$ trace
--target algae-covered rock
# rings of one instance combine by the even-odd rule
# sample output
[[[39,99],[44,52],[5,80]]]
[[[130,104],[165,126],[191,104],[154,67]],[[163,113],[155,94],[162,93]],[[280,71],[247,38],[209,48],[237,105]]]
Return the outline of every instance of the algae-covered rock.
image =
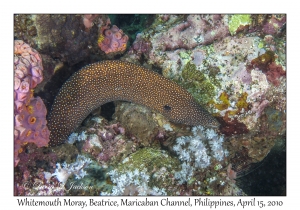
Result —
[[[172,177],[175,171],[179,170],[180,163],[178,159],[173,157],[167,152],[164,150],[155,149],[151,148],[143,148],[132,154],[117,165],[115,169],[120,173],[126,173],[135,171],[137,169],[140,171],[146,171],[150,177],[148,185],[151,187],[154,186],[158,186],[161,188],[168,188],[168,186],[173,185],[174,180]]]
[[[208,74],[203,73],[203,72],[196,69],[196,65],[191,62],[188,62],[185,66],[182,72],[182,79],[176,79],[175,81],[190,92],[193,96],[201,105],[205,106],[209,101],[213,99],[216,94],[216,87],[220,86],[218,79],[216,79],[215,75],[217,74],[218,70],[216,69],[210,70]]]
[[[147,146],[149,145],[151,140],[153,136],[153,131],[157,125],[153,117],[153,112],[149,109],[146,107],[139,105],[131,103],[125,102],[116,102],[116,109],[114,116],[115,120],[119,122],[126,127],[126,131],[135,136],[140,140],[142,145]]]

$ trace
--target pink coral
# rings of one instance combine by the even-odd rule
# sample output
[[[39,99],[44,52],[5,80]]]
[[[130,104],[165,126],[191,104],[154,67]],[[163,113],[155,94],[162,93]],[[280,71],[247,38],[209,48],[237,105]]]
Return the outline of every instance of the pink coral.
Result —
[[[267,70],[266,74],[268,81],[270,81],[273,85],[278,86],[280,85],[280,77],[284,76],[284,77],[286,76],[286,72],[280,64],[276,64],[276,62],[273,62],[268,65],[268,72]]]
[[[244,64],[240,63],[242,64],[239,64],[239,66],[238,71],[234,73],[232,77],[234,80],[238,80],[242,82],[244,84],[248,85],[252,82],[252,78],[250,73],[247,70]]]
[[[105,129],[99,131],[98,133],[102,140],[102,145],[103,149],[97,158],[99,162],[103,164],[111,160],[112,158],[117,156],[124,151],[124,149],[126,146],[126,142],[123,137],[122,135],[125,135],[125,128],[121,127],[119,123],[115,123],[117,124],[113,124],[104,127]]]
[[[258,101],[259,102],[255,102],[253,103],[251,111],[254,112],[256,112],[256,118],[258,118],[262,115],[261,114],[265,108],[266,107],[269,105],[269,101],[268,100],[264,100],[260,102]]]
[[[105,141],[103,141],[103,148],[104,148],[99,154],[97,158],[100,163],[105,165],[107,162],[116,157],[117,157],[125,151],[127,144],[123,137],[119,135],[117,135],[112,139]]]
[[[100,35],[98,41],[98,45],[102,51],[103,51],[107,54],[111,53],[115,53],[124,52],[126,49],[128,39],[129,39],[127,35],[120,29],[115,25],[114,24],[111,28],[110,26],[110,22],[109,19],[105,26],[104,24],[100,29]]]
[[[83,17],[83,23],[86,28],[86,29],[90,29],[93,25],[93,22],[98,15],[99,17],[99,14],[85,14]]]
[[[91,132],[92,134],[88,134],[87,140],[83,144],[81,149],[84,153],[88,153],[94,157],[103,167],[106,167],[110,162],[121,159],[119,158],[125,155],[125,156],[135,151],[139,141],[135,141],[135,137],[127,138],[125,128],[118,123],[114,124],[107,125],[93,124],[87,129],[89,133]]]
[[[16,177],[14,189],[14,195],[17,196],[42,196],[40,195],[47,196],[61,196],[65,195],[66,191],[66,190],[63,184],[58,181],[56,177],[49,177],[48,172],[44,172],[43,169],[38,168],[37,172],[36,172],[29,174],[30,173],[28,170],[24,171],[23,179],[22,177]]]
[[[33,95],[33,90],[43,79],[42,71],[43,71],[42,61],[41,57],[37,51],[21,40],[15,40],[14,53],[15,54],[14,61],[14,114],[15,118],[14,123],[15,127],[14,132],[14,147],[15,167],[20,160],[18,156],[23,150],[21,146],[30,142],[34,143],[39,147],[46,146],[49,141],[49,131],[46,125],[46,117],[47,111],[42,99],[38,97],[34,98]]]

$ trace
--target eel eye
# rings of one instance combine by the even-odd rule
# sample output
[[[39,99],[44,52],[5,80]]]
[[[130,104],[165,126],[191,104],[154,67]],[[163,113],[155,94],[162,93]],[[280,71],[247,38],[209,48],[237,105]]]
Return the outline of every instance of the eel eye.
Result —
[[[164,108],[164,110],[169,111],[171,110],[171,107],[167,105],[165,105]]]

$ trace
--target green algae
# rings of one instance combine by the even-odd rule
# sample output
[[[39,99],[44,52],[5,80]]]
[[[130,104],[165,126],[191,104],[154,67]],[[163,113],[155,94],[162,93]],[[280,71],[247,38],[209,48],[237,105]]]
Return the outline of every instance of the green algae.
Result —
[[[122,163],[117,166],[117,170],[120,171],[135,171],[133,170],[138,169],[141,171],[145,169],[146,167],[147,171],[151,171],[155,168],[167,167],[172,169],[176,168],[175,166],[179,164],[178,160],[171,157],[168,153],[163,150],[160,150],[152,148],[146,147],[147,148],[143,148],[132,154],[127,158],[124,159]]]
[[[189,61],[190,63],[191,59],[190,52],[180,52],[179,55],[180,56],[183,63],[183,65],[186,65]]]
[[[213,68],[208,70],[208,74],[206,74],[196,69],[196,65],[191,62],[188,62],[185,66],[182,72],[181,78],[180,79],[176,79],[175,81],[184,88],[188,90],[198,102],[202,105],[204,105],[208,104],[208,102],[212,100],[216,94],[216,87],[220,87],[220,83],[218,79],[217,80],[215,76],[219,73],[219,69],[217,69]]]
[[[251,23],[251,15],[241,14],[243,15],[234,14],[236,15],[232,15],[229,21],[229,30],[231,34],[231,35],[235,35],[238,28],[242,26],[250,25]]]
[[[261,49],[265,47],[265,45],[264,41],[260,41],[258,44],[258,48]]]

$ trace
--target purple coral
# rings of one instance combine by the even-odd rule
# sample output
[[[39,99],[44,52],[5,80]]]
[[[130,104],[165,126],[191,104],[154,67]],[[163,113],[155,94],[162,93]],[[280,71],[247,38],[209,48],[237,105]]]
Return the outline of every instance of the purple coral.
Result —
[[[148,52],[149,52],[151,45],[152,44],[148,41],[144,40],[141,33],[138,33],[136,37],[136,39],[133,43],[131,49],[130,47],[129,53],[134,53],[138,55],[144,54]]]
[[[258,101],[253,103],[251,111],[256,113],[256,118],[258,118],[262,115],[261,114],[265,108],[266,107],[269,105],[269,101],[267,100],[261,100],[263,101]]]
[[[39,147],[46,146],[49,141],[49,131],[46,125],[46,118],[47,110],[42,100],[39,97],[33,98],[33,90],[43,79],[42,73],[43,69],[41,57],[39,53],[21,40],[15,40],[14,59],[14,107],[14,114],[15,118],[14,123],[15,127],[14,132],[14,149],[15,167],[19,161],[18,155],[23,151],[22,146],[30,142],[35,143]]]
[[[284,16],[278,15],[280,17],[277,17],[277,15],[272,15],[270,19],[266,21],[266,22],[263,26],[262,31],[263,33],[271,35],[275,35],[279,33],[284,24],[286,24],[286,17],[287,16],[283,15]]]
[[[254,19],[253,23],[256,23],[250,26],[249,31],[251,33],[255,32],[259,34],[260,36],[263,35],[270,35],[277,36],[281,34],[284,30],[285,32],[286,16],[285,14],[265,14],[263,15],[252,15],[253,21]]]
[[[105,26],[104,24],[100,29],[100,35],[98,41],[98,45],[102,51],[103,51],[107,54],[112,53],[124,52],[126,49],[128,39],[129,39],[127,35],[120,29],[115,25],[114,24],[111,28],[110,26],[110,22],[109,19]]]

